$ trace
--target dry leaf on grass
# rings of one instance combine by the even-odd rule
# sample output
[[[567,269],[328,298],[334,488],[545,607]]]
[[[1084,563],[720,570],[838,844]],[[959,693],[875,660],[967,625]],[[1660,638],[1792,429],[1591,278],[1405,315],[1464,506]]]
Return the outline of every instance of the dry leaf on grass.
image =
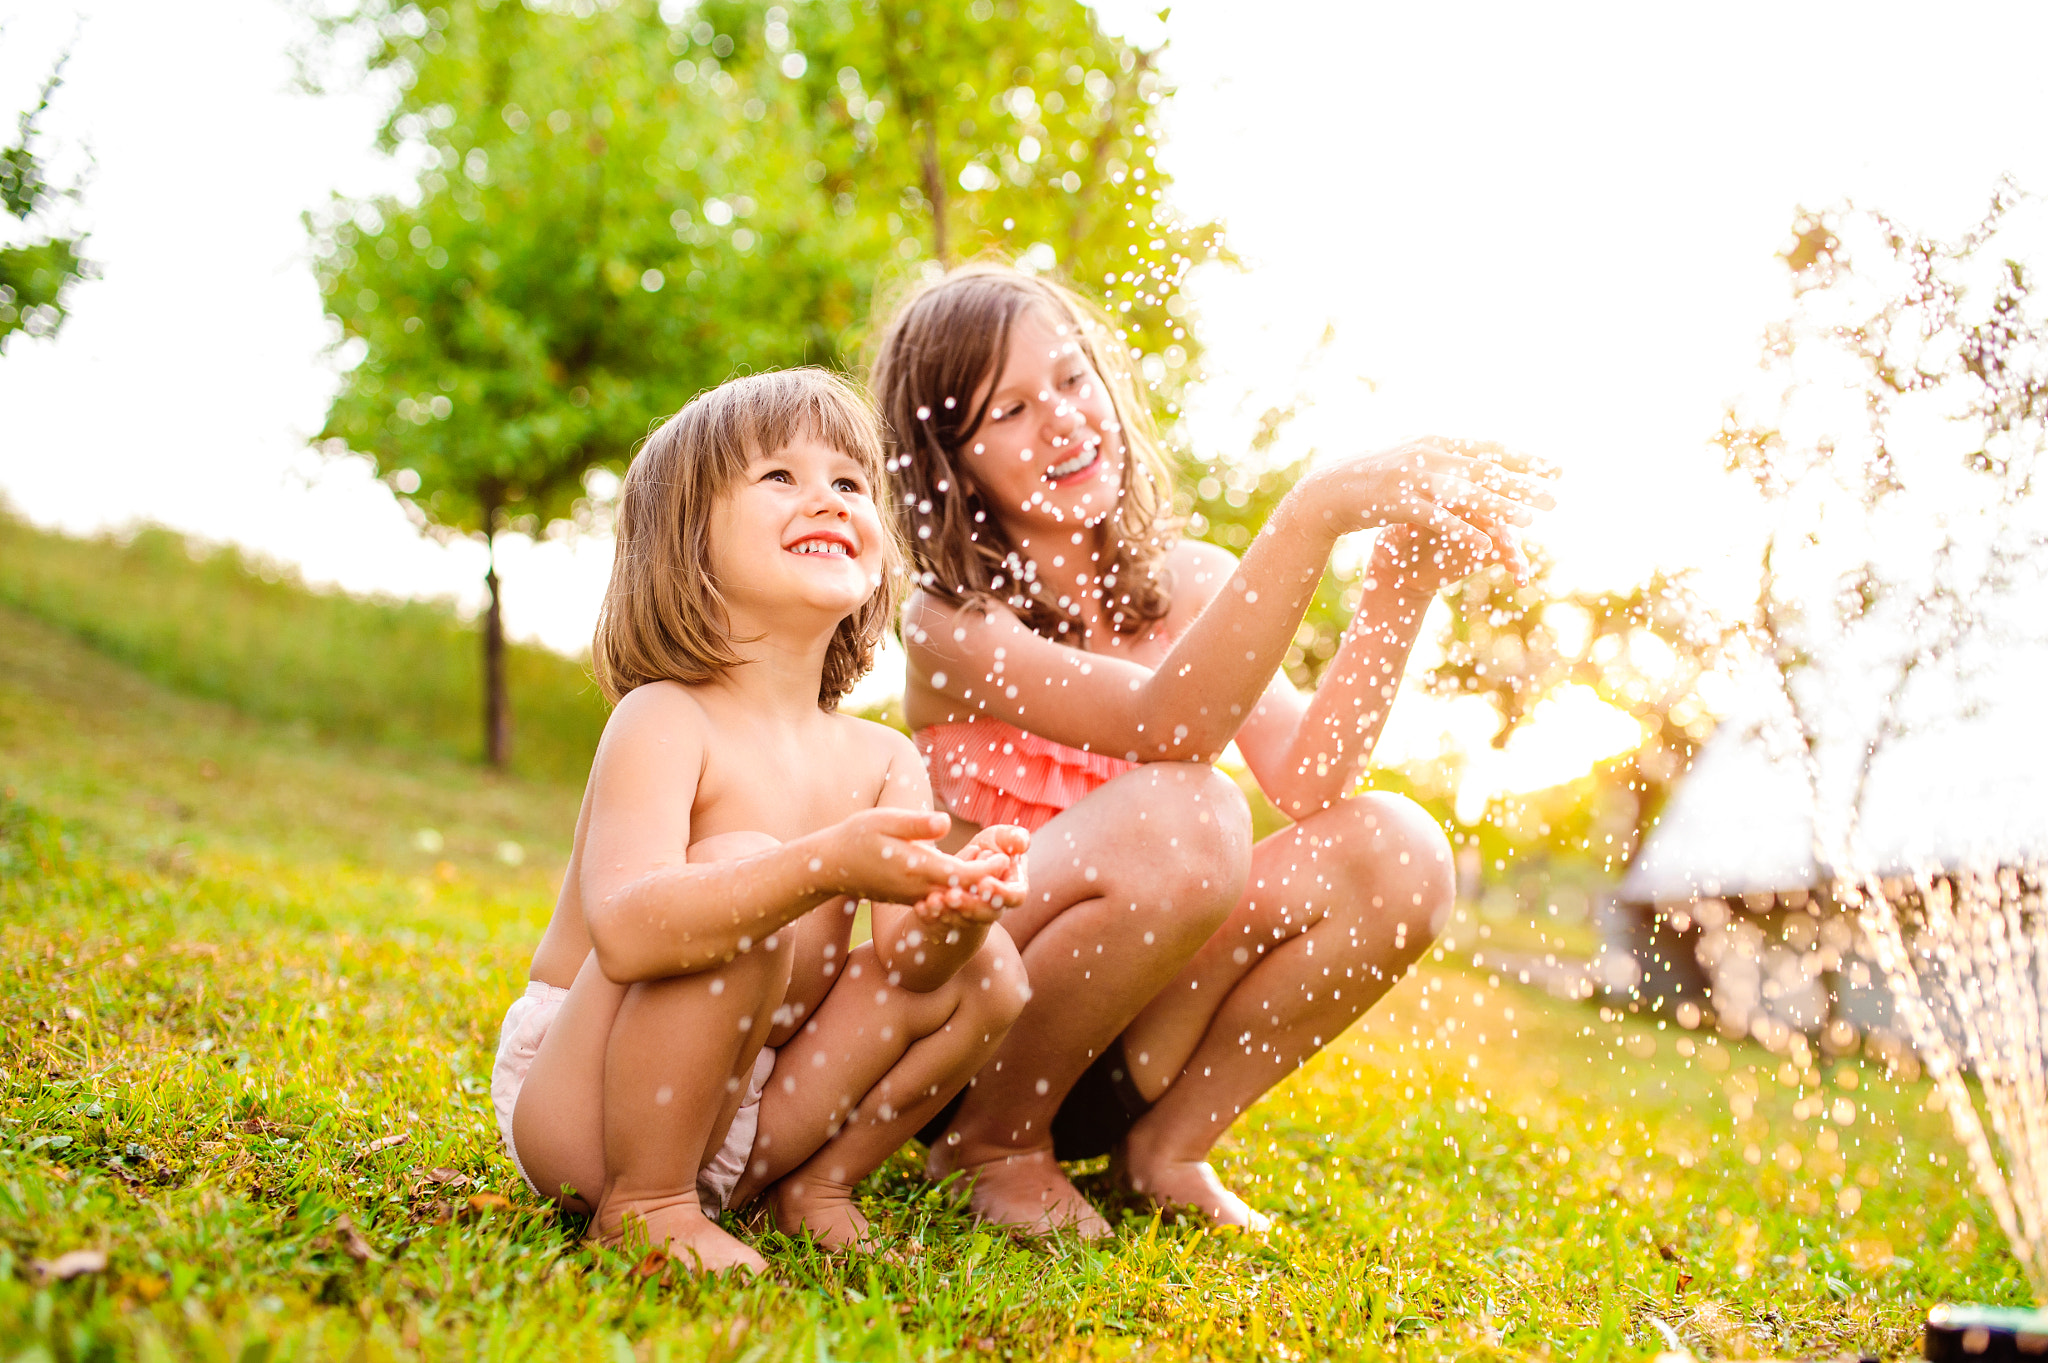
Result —
[[[365,1263],[376,1257],[373,1248],[354,1225],[346,1214],[338,1217],[333,1226],[336,1243],[349,1257],[359,1263]]]
[[[38,1285],[53,1281],[66,1281],[84,1275],[105,1271],[109,1258],[104,1251],[81,1249],[67,1252],[52,1260],[34,1259],[29,1266],[31,1279]]]
[[[260,1114],[246,1119],[237,1124],[238,1129],[248,1134],[257,1135],[278,1134],[300,1130],[302,1128],[272,1121]]]
[[[354,1160],[360,1160],[378,1152],[401,1144],[409,1138],[409,1132],[401,1132],[373,1140],[356,1153]]]
[[[437,1167],[427,1171],[426,1177],[434,1183],[447,1185],[451,1184],[459,1186],[469,1181],[466,1176],[451,1168]]]
[[[631,1271],[632,1275],[644,1280],[664,1273],[669,1263],[669,1256],[665,1250],[658,1248],[649,1248],[645,1255]]]
[[[508,1199],[500,1194],[485,1192],[471,1195],[465,1204],[474,1212],[481,1213],[495,1209],[506,1209],[511,1205]]]

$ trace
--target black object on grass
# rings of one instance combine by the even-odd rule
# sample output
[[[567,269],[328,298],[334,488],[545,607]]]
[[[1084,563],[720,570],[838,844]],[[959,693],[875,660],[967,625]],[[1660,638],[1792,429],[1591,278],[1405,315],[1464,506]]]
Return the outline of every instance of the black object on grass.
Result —
[[[1941,1363],[2013,1363],[2020,1360],[2048,1362],[2048,1311],[2030,1309],[1943,1305],[1935,1306],[1929,1313],[1923,1340],[1923,1358]]]

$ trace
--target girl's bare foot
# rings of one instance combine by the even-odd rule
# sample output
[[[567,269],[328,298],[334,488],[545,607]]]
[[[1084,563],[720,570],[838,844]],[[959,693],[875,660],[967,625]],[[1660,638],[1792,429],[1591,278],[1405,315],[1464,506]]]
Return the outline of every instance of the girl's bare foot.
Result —
[[[1200,1212],[1219,1225],[1238,1227],[1250,1233],[1270,1232],[1274,1223],[1224,1186],[1207,1161],[1151,1161],[1142,1170],[1134,1166],[1121,1146],[1112,1157],[1111,1173],[1120,1186],[1164,1208],[1187,1209]]]
[[[766,1195],[777,1230],[789,1235],[807,1234],[821,1246],[830,1251],[856,1249],[871,1252],[880,1252],[870,1233],[870,1224],[854,1202],[851,1187],[798,1173],[783,1180]]]
[[[1036,1235],[1071,1231],[1085,1240],[1098,1240],[1112,1233],[1109,1224],[1066,1176],[1048,1148],[995,1158],[979,1165],[953,1164],[949,1147],[942,1141],[927,1159],[927,1175],[937,1180],[958,1171],[967,1183],[970,1209],[978,1219]]]
[[[629,1241],[664,1250],[683,1270],[713,1275],[737,1269],[746,1274],[764,1273],[768,1265],[760,1255],[705,1216],[694,1187],[682,1196],[652,1200],[603,1200],[591,1222],[591,1238],[608,1247],[624,1247]]]

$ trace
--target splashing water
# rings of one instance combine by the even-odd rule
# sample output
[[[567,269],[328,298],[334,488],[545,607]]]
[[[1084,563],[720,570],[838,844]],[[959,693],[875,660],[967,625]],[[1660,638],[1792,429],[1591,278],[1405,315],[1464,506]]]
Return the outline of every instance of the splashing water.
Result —
[[[1944,1102],[1978,1182],[2040,1300],[2048,1300],[2048,901],[2043,901],[2044,867],[2036,864],[1915,877],[1906,893],[1892,892],[1874,877],[1837,886],[1842,902],[1855,910],[1874,959],[1892,989],[1897,1012]],[[1981,1114],[1966,1078],[1973,1073],[1983,1098]],[[1985,1131],[1987,1117],[1998,1149]]]

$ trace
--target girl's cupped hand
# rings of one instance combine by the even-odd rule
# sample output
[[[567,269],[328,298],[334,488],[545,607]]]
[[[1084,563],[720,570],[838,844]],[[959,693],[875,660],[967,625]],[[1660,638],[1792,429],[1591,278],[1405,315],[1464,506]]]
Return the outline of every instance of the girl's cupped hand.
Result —
[[[1442,583],[1461,578],[1487,562],[1500,561],[1522,579],[1530,569],[1516,531],[1532,522],[1534,513],[1556,505],[1546,483],[1557,471],[1541,461],[1493,443],[1430,437],[1408,441],[1391,449],[1332,462],[1305,476],[1291,497],[1332,539],[1348,533],[1388,526],[1408,527],[1389,547],[1400,556],[1396,564]]]
[[[936,893],[973,887],[991,874],[981,862],[943,853],[930,844],[950,827],[950,818],[945,813],[884,807],[859,812],[820,832],[809,848],[809,869],[817,888],[886,903],[917,905]]]
[[[939,926],[955,924],[982,924],[996,922],[1006,909],[1021,904],[1028,890],[1025,867],[1031,834],[1016,825],[991,825],[980,830],[956,855],[975,871],[975,879],[966,884],[933,891],[914,907],[919,916]]]

